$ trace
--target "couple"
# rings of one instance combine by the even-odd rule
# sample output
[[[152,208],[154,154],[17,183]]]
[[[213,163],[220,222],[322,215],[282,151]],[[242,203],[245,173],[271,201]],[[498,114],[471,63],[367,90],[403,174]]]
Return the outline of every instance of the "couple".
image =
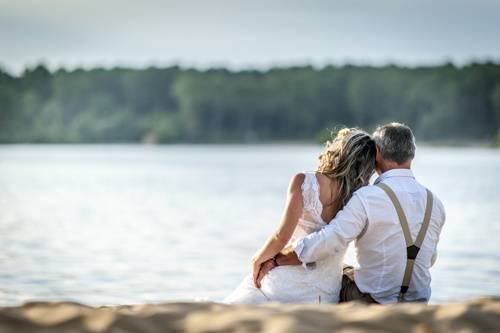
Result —
[[[260,250],[254,255],[252,272],[223,302],[230,303],[257,304],[267,302],[306,303],[333,303],[357,300],[368,303],[388,304],[401,301],[428,302],[431,294],[429,270],[436,260],[436,248],[445,218],[444,207],[439,199],[415,180],[411,170],[411,164],[415,154],[415,140],[410,128],[400,123],[390,123],[376,129],[372,137],[365,132],[355,129],[342,129],[333,141],[327,143],[326,149],[319,157],[320,163],[316,172],[299,173],[292,178],[289,186],[286,205],[280,224]],[[355,268],[343,265],[344,255],[350,241],[355,241],[356,253],[359,267]],[[375,171],[380,175],[372,186],[369,181]]]

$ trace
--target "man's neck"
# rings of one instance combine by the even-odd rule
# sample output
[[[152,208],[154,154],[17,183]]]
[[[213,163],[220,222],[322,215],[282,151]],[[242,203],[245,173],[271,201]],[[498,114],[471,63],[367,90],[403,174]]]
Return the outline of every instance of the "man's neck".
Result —
[[[382,164],[384,165],[380,165],[379,170],[380,174],[382,174],[388,171],[395,169],[406,169],[411,170],[411,161],[406,162],[402,164],[397,164],[396,162],[388,161],[384,163]]]

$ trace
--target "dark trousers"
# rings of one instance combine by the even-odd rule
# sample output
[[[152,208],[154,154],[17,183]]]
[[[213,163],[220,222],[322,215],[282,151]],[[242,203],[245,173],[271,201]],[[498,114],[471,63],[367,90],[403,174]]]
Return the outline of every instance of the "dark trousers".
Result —
[[[352,266],[347,266],[345,265],[343,269],[342,284],[340,294],[339,303],[353,301],[360,301],[364,303],[373,304],[378,304],[370,295],[371,294],[361,292],[357,286],[354,280],[354,270]]]

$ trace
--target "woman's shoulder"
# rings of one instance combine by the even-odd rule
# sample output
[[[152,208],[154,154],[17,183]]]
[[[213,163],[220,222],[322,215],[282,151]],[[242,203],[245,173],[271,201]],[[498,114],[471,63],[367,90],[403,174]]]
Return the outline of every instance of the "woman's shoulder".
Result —
[[[294,175],[291,179],[290,184],[294,186],[296,188],[300,188],[304,184],[313,184],[318,183],[318,179],[316,175],[320,173],[313,171],[302,171],[304,172],[299,172]]]
[[[306,178],[306,176],[307,172],[300,172],[298,173],[297,173],[293,176],[292,177],[289,184],[289,190],[292,191],[300,190]]]
[[[307,182],[316,183],[320,184],[321,183],[331,183],[332,179],[329,177],[319,172],[315,171],[302,171],[304,172],[299,172],[292,176],[290,183],[295,185],[299,184],[299,185],[306,181]]]
[[[319,172],[313,171],[306,171],[302,172],[298,172],[291,178],[289,188],[291,190],[299,190],[304,189],[304,186],[308,187],[314,187],[318,190],[323,192],[322,189],[327,190],[331,190],[332,186],[335,182],[333,179]]]

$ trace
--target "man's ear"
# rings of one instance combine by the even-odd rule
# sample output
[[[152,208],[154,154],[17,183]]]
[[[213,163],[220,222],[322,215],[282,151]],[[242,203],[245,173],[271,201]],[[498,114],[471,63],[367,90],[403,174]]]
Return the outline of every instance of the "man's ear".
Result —
[[[380,164],[382,160],[383,159],[382,154],[378,146],[376,146],[376,163]]]

